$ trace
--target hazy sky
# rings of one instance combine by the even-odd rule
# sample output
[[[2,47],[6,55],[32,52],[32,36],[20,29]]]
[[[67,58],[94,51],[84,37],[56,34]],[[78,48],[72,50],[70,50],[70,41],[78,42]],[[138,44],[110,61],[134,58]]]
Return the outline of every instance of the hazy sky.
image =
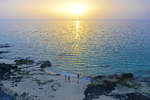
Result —
[[[76,17],[83,18],[110,19],[150,19],[150,0],[0,0],[0,19],[4,18],[8,19],[9,18],[14,19],[20,18],[18,19],[33,18],[37,19],[40,18],[74,18]],[[77,15],[69,14],[69,8],[67,9],[64,8],[67,6],[72,4],[82,4],[84,8],[85,11],[83,12],[84,14]],[[78,10],[78,5],[77,8]]]

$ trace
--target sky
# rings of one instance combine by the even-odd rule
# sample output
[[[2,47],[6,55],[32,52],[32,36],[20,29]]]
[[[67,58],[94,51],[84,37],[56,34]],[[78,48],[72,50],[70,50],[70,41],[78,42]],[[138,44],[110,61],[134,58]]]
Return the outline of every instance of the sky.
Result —
[[[150,19],[150,0],[0,0],[0,19],[47,19],[76,19],[74,18],[83,19]]]

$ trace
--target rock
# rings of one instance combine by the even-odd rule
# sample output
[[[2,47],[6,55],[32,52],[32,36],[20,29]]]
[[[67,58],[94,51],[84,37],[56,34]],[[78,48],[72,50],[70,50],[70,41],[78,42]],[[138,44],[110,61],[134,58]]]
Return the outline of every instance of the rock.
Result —
[[[19,60],[15,60],[17,66],[18,65],[31,65],[35,62],[33,60],[25,59],[21,59]]]
[[[11,47],[9,44],[0,44],[0,48],[6,48]]]
[[[51,67],[52,65],[50,61],[42,61],[41,64],[40,68],[41,67],[42,68]]]
[[[95,76],[97,77],[93,77],[92,80],[92,81],[96,81],[95,80],[104,78],[106,76]]]
[[[5,73],[10,72],[11,68],[11,66],[7,64],[0,64],[0,77],[4,75]]]
[[[84,92],[85,98],[84,100],[92,100],[93,98],[97,98],[102,95],[107,95],[113,91],[118,84],[125,86],[132,87],[130,88],[134,87],[133,88],[135,87],[132,85],[136,83],[129,84],[130,82],[129,83],[127,79],[132,79],[130,80],[132,83],[133,77],[134,79],[133,74],[129,73],[123,73],[125,74],[117,75],[117,74],[106,76],[97,76],[93,78],[92,79],[91,83],[89,84]]]
[[[131,73],[125,73],[121,75],[120,79],[122,80],[129,79],[133,78],[133,74]]]
[[[23,97],[26,97],[30,94],[25,92],[24,92],[20,95]]]
[[[7,51],[0,51],[0,54],[6,53],[10,53]]]
[[[4,59],[0,59],[0,63],[5,63],[14,65],[16,63],[12,60]]]
[[[127,93],[129,94],[118,95],[120,94],[116,95],[114,95],[112,96],[120,100],[150,100],[150,96],[148,96],[138,93]]]
[[[103,84],[95,84],[93,83],[88,85],[87,88],[84,92],[85,98],[84,100],[92,100],[88,98],[96,98],[101,95],[104,95],[111,92],[113,89],[114,91],[114,89],[116,85],[116,83],[114,82],[109,81],[105,80]]]
[[[9,64],[0,63],[0,79],[3,79],[5,74],[7,73],[11,73],[12,68],[13,69],[16,70],[17,68],[17,66],[13,66]]]

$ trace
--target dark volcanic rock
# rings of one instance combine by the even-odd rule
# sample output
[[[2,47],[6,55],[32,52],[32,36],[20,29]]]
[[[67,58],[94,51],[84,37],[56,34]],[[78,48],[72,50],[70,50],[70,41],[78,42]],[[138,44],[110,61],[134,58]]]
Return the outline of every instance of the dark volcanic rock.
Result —
[[[18,65],[25,65],[23,64],[27,65],[31,65],[35,62],[33,60],[25,59],[21,59],[19,60],[15,60],[17,66]]]
[[[0,44],[0,48],[6,48],[11,47],[10,44]]]
[[[112,90],[114,90],[118,83],[119,84],[126,86],[125,85],[129,86],[128,85],[126,82],[126,79],[128,82],[128,79],[132,79],[133,81],[134,76],[133,78],[133,74],[129,73],[123,73],[125,74],[117,75],[117,74],[106,76],[97,76],[93,78],[92,79],[91,83],[89,84],[84,92],[85,97],[84,100],[92,100],[93,98],[97,98],[102,95],[106,95],[112,92]]]
[[[1,75],[0,76],[8,72],[10,72],[11,69],[11,65],[7,64],[0,64],[0,73]]]
[[[122,80],[129,79],[133,78],[133,74],[131,73],[125,73],[121,75],[121,78]]]
[[[6,53],[10,53],[7,51],[0,51],[0,54]]]
[[[150,96],[148,96],[138,93],[127,93],[129,94],[119,95],[111,95],[114,97],[120,100],[150,100]]]
[[[9,64],[5,64],[3,63],[1,64],[0,65],[0,79],[4,79],[4,75],[8,73],[11,73],[12,68],[14,70],[18,69],[17,68],[17,66],[13,66]]]
[[[90,84],[88,85],[86,90],[84,91],[85,99],[83,100],[91,100],[91,98],[96,98],[100,95],[106,95],[106,94],[111,92],[113,89],[114,91],[114,89],[116,85],[116,83],[115,82],[107,81],[105,79],[104,84],[95,84],[97,85],[93,84]]]
[[[96,81],[95,80],[104,78],[106,76],[95,76],[97,77],[93,77],[92,80],[92,81]]]
[[[41,67],[42,68],[51,67],[52,65],[50,61],[42,61],[41,64],[40,68]]]

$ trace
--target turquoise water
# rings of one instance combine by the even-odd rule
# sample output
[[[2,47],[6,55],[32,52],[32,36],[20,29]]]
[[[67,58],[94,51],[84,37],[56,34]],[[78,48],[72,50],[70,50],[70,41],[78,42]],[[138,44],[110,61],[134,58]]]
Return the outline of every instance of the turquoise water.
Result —
[[[43,21],[34,21],[30,20],[22,21],[13,21],[11,20],[9,21],[4,20],[0,22],[0,44],[9,43],[13,46],[10,48],[0,49],[1,50],[7,50],[11,53],[0,55],[6,58],[11,59],[30,57],[34,59],[43,60],[50,60],[53,65],[53,69],[60,72],[81,73],[84,75],[93,75],[110,74],[122,72],[131,72],[137,75],[145,75],[149,76],[150,68],[150,21],[99,21],[101,20],[93,21],[83,21],[79,20],[69,21],[64,21],[60,20],[56,21],[47,20]]]

